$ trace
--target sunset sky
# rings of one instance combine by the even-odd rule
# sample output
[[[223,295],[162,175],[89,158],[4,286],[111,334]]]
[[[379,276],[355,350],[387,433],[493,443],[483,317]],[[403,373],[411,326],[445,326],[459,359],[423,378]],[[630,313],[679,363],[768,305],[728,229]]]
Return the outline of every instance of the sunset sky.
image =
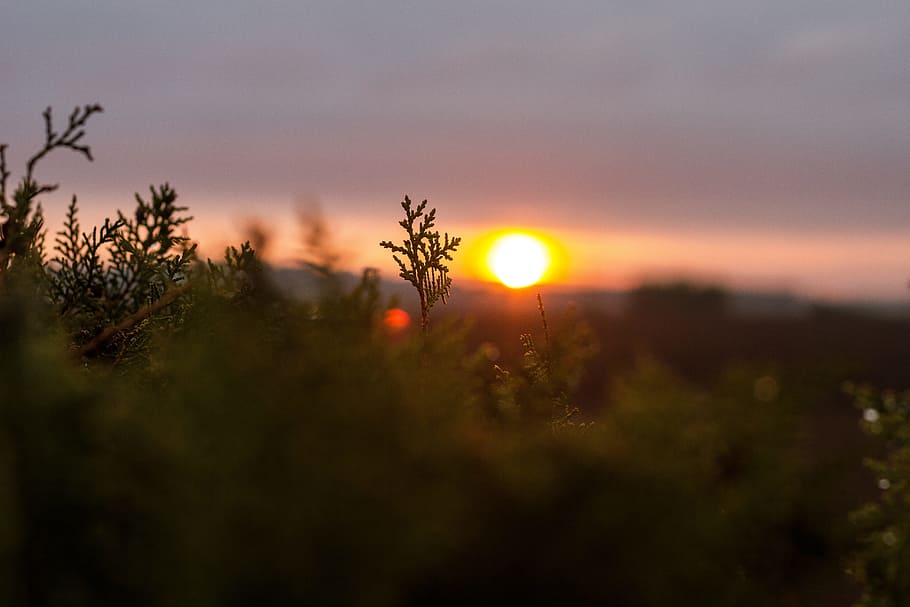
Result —
[[[910,2],[828,0],[561,2],[400,2],[28,0],[5,6],[0,27],[1,142],[9,143],[14,172],[42,141],[41,111],[50,104],[62,120],[76,104],[100,102],[107,111],[90,123],[87,138],[96,155],[93,165],[63,153],[45,163],[39,176],[62,183],[62,194],[46,198],[50,228],[57,229],[66,196],[78,193],[88,221],[131,205],[132,192],[169,180],[196,217],[190,232],[212,254],[242,233],[244,222],[254,218],[274,227],[273,258],[284,261],[300,255],[298,209],[319,203],[349,267],[373,265],[395,275],[379,239],[397,237],[398,203],[405,193],[438,208],[440,227],[464,236],[467,257],[473,241],[492,230],[515,226],[543,232],[562,243],[568,262],[560,281],[585,286],[625,286],[641,278],[682,274],[748,288],[782,289],[823,297],[905,298],[910,270]],[[470,275],[469,264],[457,263],[452,271]]]

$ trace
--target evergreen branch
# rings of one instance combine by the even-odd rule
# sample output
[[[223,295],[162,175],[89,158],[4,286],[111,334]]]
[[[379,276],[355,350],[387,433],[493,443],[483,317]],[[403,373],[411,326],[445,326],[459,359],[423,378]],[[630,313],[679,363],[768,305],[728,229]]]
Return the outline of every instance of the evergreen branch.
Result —
[[[146,307],[142,308],[115,325],[105,329],[97,336],[78,350],[79,356],[87,356],[94,353],[115,335],[129,329],[170,304],[189,290],[191,286],[188,282],[184,284],[167,289],[161,297]]]
[[[447,232],[441,244],[438,231],[432,231],[436,220],[436,208],[424,213],[428,200],[424,200],[413,209],[410,198],[406,195],[401,204],[406,218],[398,222],[408,235],[399,245],[389,241],[381,241],[379,246],[389,249],[393,252],[393,259],[399,267],[399,276],[414,286],[419,295],[421,314],[421,328],[425,333],[428,327],[429,309],[440,299],[446,304],[451,286],[451,279],[448,275],[448,268],[442,260],[452,260],[452,255],[460,244],[461,238],[450,238]],[[407,265],[401,258],[407,259]]]

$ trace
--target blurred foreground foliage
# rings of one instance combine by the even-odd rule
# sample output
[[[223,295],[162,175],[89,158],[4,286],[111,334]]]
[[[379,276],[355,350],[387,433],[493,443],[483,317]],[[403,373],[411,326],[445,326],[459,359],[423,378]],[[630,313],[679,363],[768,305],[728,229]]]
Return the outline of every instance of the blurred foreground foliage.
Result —
[[[614,405],[587,425],[555,431],[548,414],[514,424],[497,414],[499,394],[485,358],[467,350],[451,329],[394,341],[377,321],[383,311],[367,277],[358,289],[321,302],[316,316],[312,305],[263,294],[241,302],[201,288],[181,318],[181,330],[153,332],[143,366],[81,361],[66,347],[68,331],[47,321],[52,311],[45,302],[5,293],[0,308],[2,410],[0,414],[0,559],[0,602],[23,605],[248,605],[275,604],[372,605],[493,603],[663,605],[734,605],[803,604],[813,596],[811,582],[832,560],[832,514],[811,486],[810,468],[796,456],[792,401],[758,403],[748,381],[733,376],[711,396],[693,388],[647,360],[618,386]]]
[[[864,593],[857,607],[896,607],[910,603],[910,536],[910,435],[910,392],[878,391],[866,386],[848,386],[862,412],[864,430],[880,441],[880,456],[866,460],[880,494],[879,498],[866,504],[852,513],[851,518],[860,536],[859,548],[854,556],[851,572],[863,584]]]
[[[751,606],[837,604],[846,524],[837,502],[838,482],[805,450],[803,429],[809,423],[799,390],[783,390],[767,372],[733,368],[710,390],[688,383],[649,358],[615,382],[608,406],[578,407],[579,369],[596,347],[578,318],[549,326],[542,304],[543,335],[522,335],[523,359],[518,368],[494,367],[485,350],[469,348],[460,327],[441,323],[430,331],[395,333],[381,323],[386,308],[375,273],[368,271],[348,289],[324,266],[325,293],[306,302],[281,296],[252,247],[229,248],[223,261],[201,260],[179,230],[188,220],[169,185],[154,189],[134,210],[89,232],[80,231],[74,199],[50,261],[46,260],[38,195],[47,189],[32,178],[33,165],[8,201],[4,160],[3,225],[0,275],[0,604],[49,606],[394,605],[530,604]],[[48,111],[46,152],[62,145],[89,155],[78,132],[95,105],[73,114],[62,139],[53,132]]]

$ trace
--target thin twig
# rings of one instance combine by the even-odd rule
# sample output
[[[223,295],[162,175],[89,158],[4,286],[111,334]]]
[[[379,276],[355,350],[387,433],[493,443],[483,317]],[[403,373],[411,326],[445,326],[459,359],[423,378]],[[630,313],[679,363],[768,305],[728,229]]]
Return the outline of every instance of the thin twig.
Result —
[[[79,356],[86,356],[95,352],[108,341],[111,337],[132,327],[167,306],[190,289],[190,285],[186,283],[169,289],[157,300],[148,306],[137,311],[114,326],[106,328],[97,336],[78,350]]]
[[[91,115],[103,111],[102,107],[98,104],[84,106],[80,114],[80,108],[76,107],[70,115],[68,127],[63,134],[59,135],[53,131],[51,107],[48,107],[43,113],[45,124],[46,138],[44,147],[29,159],[26,169],[26,181],[30,183],[33,179],[34,168],[38,161],[54,149],[60,147],[68,148],[84,155],[90,161],[94,160],[89,146],[78,144],[85,134],[83,128]]]
[[[5,208],[7,204],[6,191],[7,181],[10,173],[7,167],[6,158],[6,154],[7,144],[0,144],[0,206]]]
[[[543,330],[544,330],[545,343],[548,354],[550,350],[550,336],[549,329],[544,306],[540,292],[537,293],[538,308],[542,321]]]

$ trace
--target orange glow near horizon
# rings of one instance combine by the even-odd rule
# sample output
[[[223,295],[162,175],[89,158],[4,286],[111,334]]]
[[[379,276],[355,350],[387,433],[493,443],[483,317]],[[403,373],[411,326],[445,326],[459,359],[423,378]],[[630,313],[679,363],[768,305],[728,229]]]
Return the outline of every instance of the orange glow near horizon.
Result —
[[[645,282],[681,279],[755,291],[784,292],[825,299],[874,298],[906,300],[906,262],[909,246],[903,233],[771,232],[745,227],[720,231],[699,231],[692,229],[624,229],[608,226],[565,227],[555,225],[544,231],[523,225],[468,223],[445,223],[449,233],[462,237],[462,244],[449,266],[456,288],[472,288],[471,281],[501,284],[486,261],[496,239],[512,232],[526,233],[542,240],[550,250],[551,264],[538,283],[542,288],[589,289],[629,289]],[[377,246],[381,239],[401,239],[400,229],[383,218],[337,213],[329,217],[332,248],[339,253],[338,269],[357,273],[366,266],[379,269],[384,280],[397,281],[398,270],[387,250]],[[190,235],[200,244],[201,256],[218,260],[226,247],[245,240],[244,221],[216,211],[214,203],[201,205],[195,222],[190,226]],[[270,264],[295,268],[306,255],[293,209],[289,206],[286,214],[273,216],[274,228],[266,256]],[[51,214],[66,205],[62,203],[46,213],[47,226],[60,226],[63,213]],[[98,223],[97,217],[88,216],[87,222]]]

